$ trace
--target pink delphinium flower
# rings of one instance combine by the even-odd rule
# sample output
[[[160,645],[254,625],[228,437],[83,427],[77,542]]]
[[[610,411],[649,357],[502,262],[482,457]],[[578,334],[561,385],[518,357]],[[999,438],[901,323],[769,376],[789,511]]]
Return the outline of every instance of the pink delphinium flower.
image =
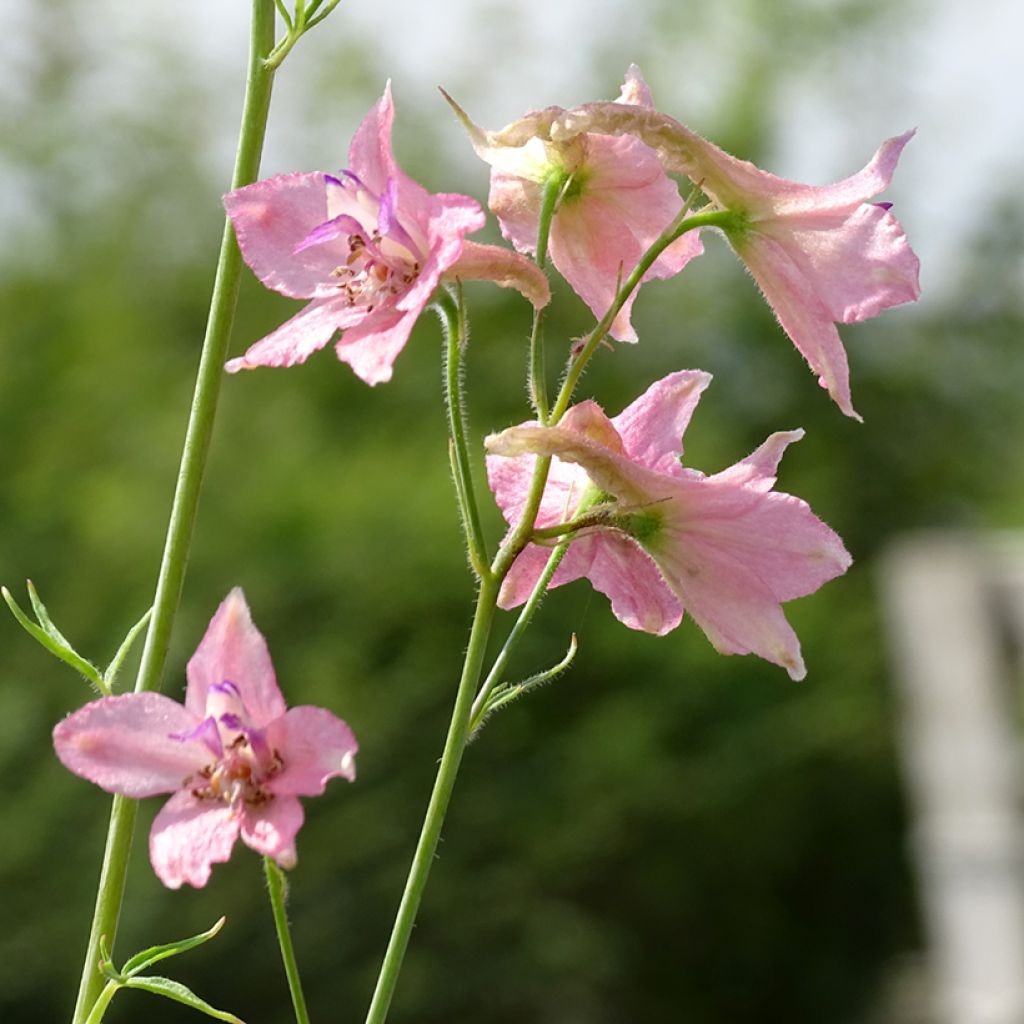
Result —
[[[484,226],[484,213],[472,198],[455,194],[431,194],[401,171],[392,154],[390,137],[394,111],[389,86],[357,130],[349,150],[349,168],[337,175],[316,172],[279,175],[229,193],[224,201],[245,260],[266,286],[290,297],[312,300],[300,313],[226,365],[229,372],[260,366],[289,366],[301,363],[341,331],[335,352],[367,384],[390,380],[393,363],[443,275],[479,278],[482,265],[499,276],[499,282],[520,287],[536,305],[547,302],[547,286],[542,274],[526,260],[496,246],[477,246],[464,241],[464,235]],[[459,275],[458,262],[466,247],[466,273]]]
[[[110,792],[134,798],[174,793],[152,823],[149,858],[157,875],[169,888],[206,885],[213,864],[228,860],[237,838],[287,869],[296,863],[295,837],[304,820],[299,796],[321,795],[328,779],[339,776],[354,780],[357,743],[349,727],[326,709],[306,705],[286,710],[264,638],[253,624],[243,592],[236,587],[219,607],[187,668],[187,686],[184,706],[159,693],[133,693],[96,700],[68,716],[54,728],[55,749],[64,766]]]
[[[612,304],[620,284],[635,267],[644,253],[680,212],[683,204],[677,187],[664,171],[655,152],[635,137],[596,133],[579,134],[563,145],[529,136],[519,145],[497,145],[494,140],[503,133],[488,133],[473,124],[459,106],[449,99],[466,127],[478,156],[492,165],[489,202],[504,235],[522,253],[536,253],[544,187],[553,177],[566,184],[552,221],[549,239],[550,260],[597,318],[602,318]],[[643,280],[672,277],[703,250],[696,231],[680,238],[661,254]],[[637,69],[630,68],[616,104],[651,108],[651,95]],[[635,291],[614,320],[610,333],[621,341],[637,341],[630,317]]]
[[[495,147],[548,144],[566,146],[579,137],[620,135],[641,140],[657,153],[667,171],[688,176],[713,200],[713,207],[734,214],[724,233],[757,282],[783,328],[845,414],[858,418],[851,401],[847,357],[834,324],[863,321],[887,308],[919,298],[919,263],[888,203],[870,202],[889,185],[902,150],[914,132],[886,140],[863,170],[834,185],[815,187],[779,178],[725,152],[670,117],[647,108],[616,103],[591,103],[571,111],[552,109],[526,117],[490,140]]]
[[[786,668],[794,680],[806,674],[798,640],[779,604],[810,593],[846,570],[852,562],[839,537],[798,498],[772,490],[779,461],[787,445],[803,436],[801,430],[773,434],[751,456],[712,477],[681,466],[682,435],[710,376],[698,371],[682,371],[664,378],[612,420],[591,400],[572,407],[556,428],[523,424],[487,438],[489,483],[508,522],[516,521],[523,507],[536,455],[555,456],[536,525],[539,529],[572,520],[579,512],[590,525],[571,544],[550,585],[558,586],[584,576],[611,600],[613,613],[629,627],[661,635],[675,628],[687,610],[718,650],[725,654],[752,653]],[[505,581],[499,603],[508,609],[527,600],[551,551],[532,543],[520,554]]]

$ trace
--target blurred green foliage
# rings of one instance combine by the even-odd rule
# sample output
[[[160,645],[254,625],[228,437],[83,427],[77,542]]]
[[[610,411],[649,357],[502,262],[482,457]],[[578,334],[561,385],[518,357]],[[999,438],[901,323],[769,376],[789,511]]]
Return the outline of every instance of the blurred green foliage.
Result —
[[[1015,525],[1021,488],[1021,314],[1012,253],[1022,225],[1019,204],[991,209],[991,232],[966,242],[960,290],[845,332],[863,427],[845,420],[820,391],[737,265],[717,243],[675,283],[648,286],[635,314],[643,344],[601,354],[583,387],[614,414],[655,378],[686,365],[716,373],[687,437],[687,463],[711,473],[743,456],[772,431],[803,424],[809,435],[785,457],[780,487],[806,498],[845,538],[858,564],[818,595],[789,607],[811,674],[803,685],[755,659],[719,658],[691,622],[662,640],[626,631],[584,582],[554,593],[515,661],[522,676],[556,660],[574,630],[582,649],[569,675],[495,718],[468,753],[393,1013],[394,1021],[583,1024],[684,1020],[691,1024],[844,1024],[865,1019],[893,956],[918,944],[893,736],[894,711],[871,565],[892,533],[919,525]],[[290,909],[314,1020],[357,1019],[367,1003],[441,747],[473,596],[450,492],[440,387],[438,325],[424,317],[389,383],[369,390],[327,352],[288,372],[262,371],[227,379],[165,691],[180,696],[185,662],[229,587],[244,586],[290,704],[321,703],[349,720],[360,739],[359,780],[308,803]],[[156,129],[112,133],[106,151],[118,186],[83,209],[70,201],[49,118],[27,118],[19,152],[46,207],[39,249],[12,260],[0,287],[0,580],[17,592],[32,577],[58,624],[84,654],[104,664],[151,599],[212,274],[219,189],[189,147],[189,120],[179,112]],[[10,618],[0,621],[0,768],[8,779],[0,860],[6,923],[0,934],[0,1016],[6,1022],[65,1019],[76,987],[110,800],[57,764],[48,739],[53,723],[90,696],[84,683],[30,642]],[[221,936],[174,966],[197,993],[251,1021],[285,1020],[287,1002],[257,858],[241,849],[203,891],[165,892],[147,867],[145,831],[159,803],[145,803],[116,958],[229,917]],[[529,314],[517,297],[472,287],[471,417],[478,436],[525,417],[522,376]],[[43,38],[45,88],[25,94],[23,113],[68,109],[77,78],[71,57]],[[729,143],[754,158],[766,124],[758,84],[772,69],[757,61],[755,87],[737,82]],[[233,349],[238,352],[296,307],[246,280]],[[559,287],[548,331],[553,372],[567,341],[588,327],[579,301]],[[125,992],[108,1020],[186,1021],[188,1010]],[[418,157],[407,138],[398,145],[410,171],[444,188],[423,136]],[[163,97],[176,110],[194,100],[195,83]]]

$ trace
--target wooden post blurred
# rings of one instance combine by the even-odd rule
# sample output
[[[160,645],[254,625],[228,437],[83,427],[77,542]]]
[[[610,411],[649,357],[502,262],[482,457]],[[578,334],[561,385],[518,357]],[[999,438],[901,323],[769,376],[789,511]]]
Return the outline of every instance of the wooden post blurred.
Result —
[[[1013,643],[1024,644],[1024,538],[998,538],[936,533],[906,538],[888,552],[883,565],[883,588],[893,657],[902,698],[902,747],[913,828],[912,845],[919,878],[937,1024],[1022,1024],[1024,1020],[1024,872],[1018,712],[1022,699],[1007,653]]]

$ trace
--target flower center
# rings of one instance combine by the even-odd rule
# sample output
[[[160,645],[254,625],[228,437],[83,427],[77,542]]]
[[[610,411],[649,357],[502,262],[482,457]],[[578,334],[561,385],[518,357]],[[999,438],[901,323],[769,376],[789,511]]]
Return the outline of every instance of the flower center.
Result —
[[[242,731],[225,748],[222,756],[202,769],[190,780],[191,792],[196,799],[218,801],[237,807],[242,804],[253,806],[264,804],[273,799],[273,795],[266,787],[266,783],[283,769],[284,763],[278,750],[267,751],[264,757],[259,757],[249,737]]]
[[[337,279],[336,288],[342,292],[350,306],[365,306],[367,312],[372,312],[376,306],[406,291],[419,275],[421,264],[406,247],[390,239],[382,238],[379,230],[375,229],[371,232],[355,231],[348,235],[348,256],[344,263],[331,271],[331,277]]]

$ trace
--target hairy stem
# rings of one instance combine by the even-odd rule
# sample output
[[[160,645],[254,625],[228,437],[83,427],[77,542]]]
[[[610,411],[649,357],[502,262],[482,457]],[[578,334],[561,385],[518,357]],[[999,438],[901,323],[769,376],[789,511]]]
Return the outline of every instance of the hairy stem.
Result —
[[[271,907],[285,971],[295,1014],[296,1024],[311,1024],[303,992],[296,959],[288,925],[286,905],[287,895],[287,878],[271,857],[264,857],[264,867]]]

